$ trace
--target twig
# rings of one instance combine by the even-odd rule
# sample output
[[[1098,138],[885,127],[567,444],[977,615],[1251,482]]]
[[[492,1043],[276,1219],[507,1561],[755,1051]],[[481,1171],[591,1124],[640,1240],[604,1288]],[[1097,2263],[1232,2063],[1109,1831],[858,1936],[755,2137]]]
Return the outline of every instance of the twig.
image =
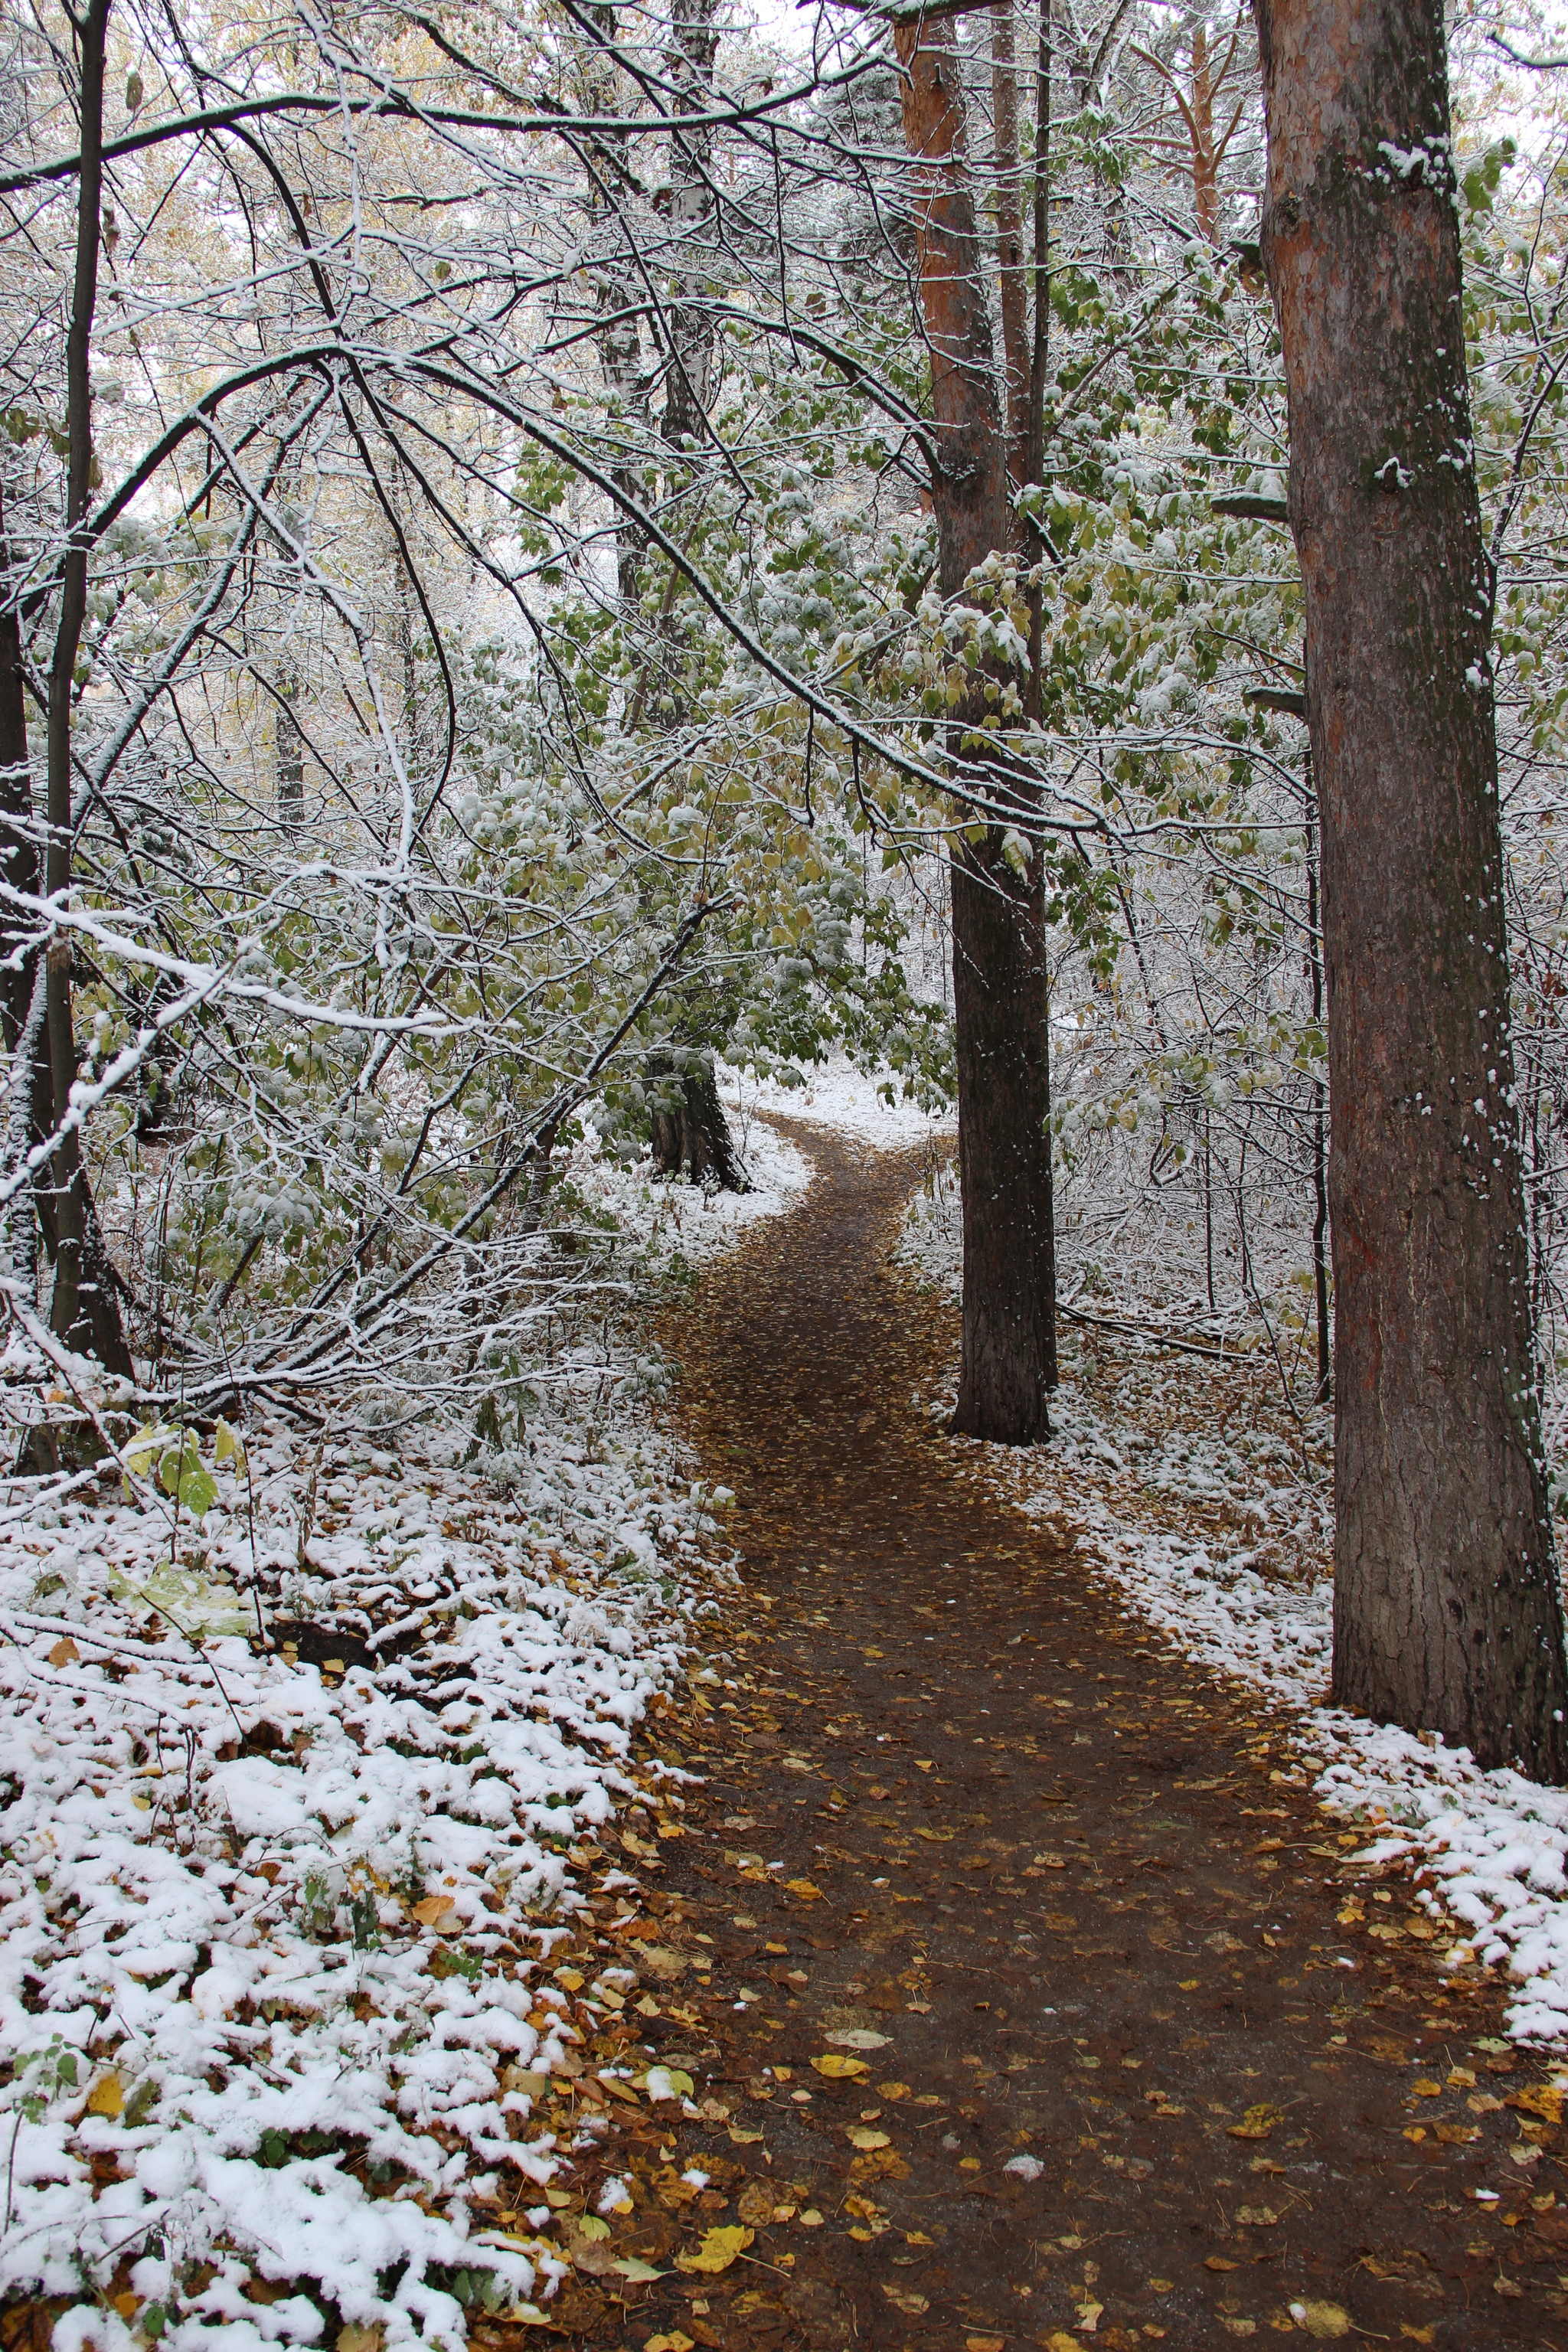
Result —
[[[1056,1312],[1077,1323],[1148,1339],[1157,1345],[1226,1364],[1237,1364],[1241,1360],[1237,1356],[1165,1335],[1151,1328],[1086,1314],[1058,1301]]]

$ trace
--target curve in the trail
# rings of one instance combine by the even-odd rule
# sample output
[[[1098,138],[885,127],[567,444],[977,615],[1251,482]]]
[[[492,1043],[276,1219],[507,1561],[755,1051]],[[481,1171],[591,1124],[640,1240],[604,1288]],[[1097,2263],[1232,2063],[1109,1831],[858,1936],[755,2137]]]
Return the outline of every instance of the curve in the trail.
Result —
[[[1263,1754],[1269,1725],[1255,1696],[1183,1659],[1124,1611],[1079,1558],[987,1496],[923,1403],[952,1338],[951,1315],[889,1262],[916,1162],[793,1127],[818,1170],[805,1202],[709,1273],[678,1334],[687,1425],[706,1473],[735,1489],[746,1592],[723,1639],[733,1658],[690,1763],[709,1779],[688,1820],[704,1832],[667,1849],[666,1888],[712,1942],[704,2062],[731,2116],[685,2128],[682,2163],[708,2149],[710,2210],[756,2222],[743,2263],[658,2289],[643,2320],[702,2344],[908,2347],[1199,2345],[1276,2332],[1484,2347],[1563,2346],[1552,2131],[1500,2104],[1528,2075],[1498,2041],[1495,1998],[1447,1992],[1415,1944],[1347,1934],[1338,1827]],[[1392,1879],[1365,1896],[1392,1929],[1411,1916],[1408,1890]]]

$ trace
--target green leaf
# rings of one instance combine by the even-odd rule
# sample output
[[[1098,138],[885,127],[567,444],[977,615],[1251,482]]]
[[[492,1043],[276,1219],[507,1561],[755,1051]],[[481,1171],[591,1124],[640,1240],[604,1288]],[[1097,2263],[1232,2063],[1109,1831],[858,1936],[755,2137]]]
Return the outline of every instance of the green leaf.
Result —
[[[184,1469],[179,1481],[177,1497],[180,1506],[195,1517],[200,1517],[212,1508],[217,1498],[216,1484],[211,1475],[198,1464],[195,1467]]]
[[[155,1424],[145,1424],[125,1448],[122,1458],[125,1468],[133,1475],[145,1475],[167,1434]]]

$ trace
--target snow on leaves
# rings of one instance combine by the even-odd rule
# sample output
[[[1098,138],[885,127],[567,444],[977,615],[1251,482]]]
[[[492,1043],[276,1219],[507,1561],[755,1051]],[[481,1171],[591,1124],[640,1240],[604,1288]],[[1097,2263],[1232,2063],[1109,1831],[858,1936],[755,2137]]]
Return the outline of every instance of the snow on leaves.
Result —
[[[149,1452],[165,1491],[207,1478],[216,1507],[191,1528],[187,1558],[171,1572],[167,1527],[135,1506],[66,1506],[0,1560],[5,1842],[0,1850],[0,2043],[16,2071],[0,2125],[12,2163],[1,2284],[9,2295],[115,2288],[122,2312],[161,2316],[166,2344],[258,2340],[249,2280],[301,2282],[293,2298],[267,2305],[268,2340],[312,2340],[323,2299],[385,2348],[459,2342],[464,2302],[506,2309],[549,2292],[560,2262],[475,2233],[476,2199],[536,2197],[558,2167],[557,2137],[531,2118],[580,2039],[567,1992],[544,1976],[551,1948],[575,1904],[574,1851],[629,1796],[667,1813],[679,1796],[635,1778],[630,1731],[676,1668],[689,1590],[658,1580],[696,1563],[707,1521],[651,1444],[572,1448],[543,1416],[544,1456],[509,1507],[460,1475],[324,1444],[310,1481],[281,1444],[251,1445],[260,1510],[248,1521],[232,1443],[210,1471],[181,1438]],[[170,1573],[234,1597],[248,1570],[289,1612],[267,1652],[208,1612],[205,1635],[175,1632]],[[690,2078],[672,2073],[651,2095],[681,2096]]]

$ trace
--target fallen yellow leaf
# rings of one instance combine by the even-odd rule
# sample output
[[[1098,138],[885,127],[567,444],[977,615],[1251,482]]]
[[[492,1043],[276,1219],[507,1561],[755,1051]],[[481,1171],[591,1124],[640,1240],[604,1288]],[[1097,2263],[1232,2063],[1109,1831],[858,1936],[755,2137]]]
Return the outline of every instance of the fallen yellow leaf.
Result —
[[[1328,2301],[1291,2302],[1289,2307],[1290,2315],[1306,2333],[1319,2340],[1336,2339],[1349,2334],[1352,2324],[1349,2315],[1342,2306]]]
[[[420,1925],[443,1929],[448,1921],[456,1924],[458,1919],[456,1906],[449,1895],[441,1895],[427,1897],[412,1906],[412,1916]]]
[[[1521,2092],[1510,2095],[1504,2103],[1508,2105],[1533,2115],[1554,2125],[1563,2122],[1563,2086],[1542,2084],[1531,2086]]]
[[[964,2338],[964,2352],[1005,2352],[1005,2337],[1000,2334],[970,2334]]]
[[[1401,2333],[1404,2337],[1423,2344],[1431,2345],[1435,2340],[1435,2327],[1431,2324],[1422,2326],[1405,2321],[1401,2323]]]
[[[90,2092],[87,2104],[87,2113],[113,2120],[121,2114],[124,2105],[123,2084],[118,2072],[109,2071],[100,2077]]]
[[[1429,2079],[1421,2079],[1415,2082],[1412,2086],[1412,2095],[1418,2097],[1426,2098],[1440,2096],[1442,2086],[1437,2083]]]
[[[1462,2146],[1472,2142],[1479,2137],[1479,2127],[1464,2126],[1448,2122],[1438,2122],[1434,2128],[1434,2136],[1440,2144],[1451,2146]]]
[[[802,1900],[807,1901],[823,1899],[822,1891],[815,1884],[805,1878],[795,1878],[785,1882],[786,1889]]]
[[[749,2228],[738,2224],[714,2227],[706,2232],[697,2252],[677,2255],[677,2267],[684,2272],[716,2275],[728,2269],[744,2250],[752,2243],[754,2232]]]
[[[863,2059],[834,2053],[812,2058],[810,2063],[814,2070],[826,2078],[831,2080],[858,2079],[868,2076],[870,2071],[868,2062]]]
[[[56,1643],[47,1654],[47,1662],[52,1665],[58,1667],[79,1660],[80,1654],[73,1640],[65,1635]]]
[[[335,2340],[337,2352],[381,2352],[384,2331],[379,2323],[366,2324],[349,2322],[341,2328]]]
[[[847,2135],[850,2144],[858,2149],[867,2151],[886,2147],[890,2145],[889,2135],[868,2126],[858,2126],[849,2128]]]
[[[1227,2128],[1227,2136],[1247,2141],[1266,2139],[1274,2128],[1285,2120],[1284,2111],[1276,2105],[1260,2104],[1247,2107],[1241,2122]]]
[[[1046,2352],[1082,2352],[1082,2347],[1077,2338],[1064,2331],[1052,2332],[1045,2340]]]
[[[884,2283],[881,2290],[887,2299],[907,2316],[922,2316],[930,2308],[928,2299],[914,2290]]]
[[[660,2334],[648,2338],[643,2352],[695,2352],[694,2341],[678,2330]]]
[[[1236,2217],[1238,2225],[1246,2227],[1272,2227],[1278,2225],[1279,2216],[1274,2210],[1266,2206],[1242,2206],[1237,2210]]]

